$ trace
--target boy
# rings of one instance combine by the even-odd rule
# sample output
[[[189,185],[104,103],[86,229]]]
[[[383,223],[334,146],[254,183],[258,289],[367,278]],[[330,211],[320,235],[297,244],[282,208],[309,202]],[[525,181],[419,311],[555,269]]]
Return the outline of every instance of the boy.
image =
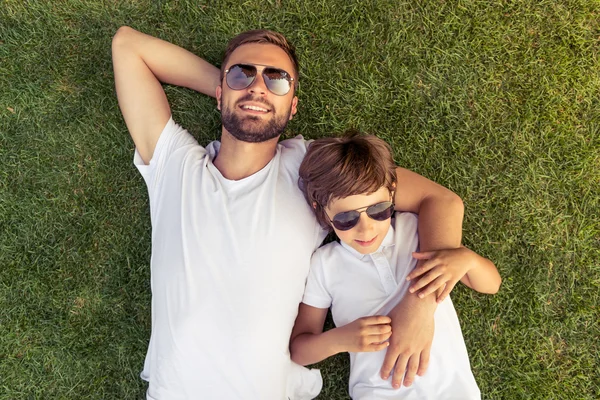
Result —
[[[395,165],[388,145],[375,136],[356,136],[321,139],[311,144],[300,168],[300,185],[320,224],[327,229],[334,230],[340,240],[319,248],[312,257],[311,268],[304,295],[292,334],[290,346],[292,360],[301,365],[313,364],[340,352],[350,352],[351,364],[349,389],[352,399],[480,399],[480,393],[471,371],[457,316],[450,299],[442,299],[458,280],[477,291],[485,293],[497,293],[501,279],[493,263],[465,248],[425,253],[412,253],[418,250],[417,217],[410,213],[399,213],[394,216],[394,192],[400,197],[405,188],[396,188]],[[386,316],[409,289],[410,281],[419,276],[419,280],[409,290],[438,291],[440,302],[435,314],[435,330],[429,370],[411,386],[393,387],[388,380],[382,380],[379,371],[391,333],[390,318]],[[330,306],[336,328],[323,333],[323,323]],[[411,274],[416,262],[414,257],[428,260]]]

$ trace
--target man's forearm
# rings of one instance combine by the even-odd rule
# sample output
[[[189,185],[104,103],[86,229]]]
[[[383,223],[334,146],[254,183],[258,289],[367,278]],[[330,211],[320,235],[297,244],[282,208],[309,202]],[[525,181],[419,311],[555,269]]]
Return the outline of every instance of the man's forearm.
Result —
[[[454,248],[460,247],[462,236],[462,224],[464,213],[464,207],[462,199],[448,190],[448,194],[428,197],[422,203],[419,212],[418,228],[419,234],[419,243],[420,251],[427,251]]]
[[[219,69],[190,52],[180,47],[157,38],[145,34],[128,27],[121,27],[117,32],[113,40],[113,51],[133,52],[139,56],[160,82],[186,87],[215,98],[216,87],[220,84],[219,77]]]

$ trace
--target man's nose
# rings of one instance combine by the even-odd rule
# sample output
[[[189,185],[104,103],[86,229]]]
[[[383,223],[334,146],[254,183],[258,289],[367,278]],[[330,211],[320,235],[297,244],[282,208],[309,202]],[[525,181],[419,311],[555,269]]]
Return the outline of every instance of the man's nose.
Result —
[[[252,83],[248,88],[248,92],[256,94],[265,95],[267,92],[266,84],[265,83],[262,74],[257,72],[257,76],[256,77]]]

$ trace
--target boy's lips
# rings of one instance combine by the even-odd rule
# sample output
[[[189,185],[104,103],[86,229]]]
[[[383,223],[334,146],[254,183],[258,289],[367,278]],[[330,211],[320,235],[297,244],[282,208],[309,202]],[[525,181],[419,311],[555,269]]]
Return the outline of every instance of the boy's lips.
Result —
[[[363,241],[356,239],[355,240],[356,243],[363,247],[367,247],[373,244],[377,238],[377,236],[376,236],[372,239],[367,241]]]

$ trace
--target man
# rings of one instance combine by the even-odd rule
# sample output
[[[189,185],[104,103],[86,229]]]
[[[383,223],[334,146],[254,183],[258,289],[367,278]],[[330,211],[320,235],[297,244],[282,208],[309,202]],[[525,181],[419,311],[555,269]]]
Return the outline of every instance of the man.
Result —
[[[293,367],[289,359],[288,342],[309,267],[310,256],[325,237],[297,186],[298,168],[308,145],[301,137],[277,143],[280,135],[297,110],[298,67],[294,50],[283,36],[269,31],[249,31],[230,40],[221,71],[200,58],[179,47],[122,26],[113,38],[113,60],[118,101],[125,121],[136,147],[134,162],[148,185],[152,226],[152,333],[142,377],[149,382],[148,399],[281,399],[285,397],[287,377]],[[459,247],[460,243],[463,208],[461,200],[448,190],[412,172],[399,168],[396,209],[418,213],[421,250]],[[410,385],[416,374],[426,371],[433,332],[434,295],[421,300],[410,294],[391,312],[393,334],[382,370],[384,380],[393,372],[392,383]],[[212,142],[205,149],[171,119],[170,108],[160,82],[187,87],[216,98],[223,122],[220,142]]]

